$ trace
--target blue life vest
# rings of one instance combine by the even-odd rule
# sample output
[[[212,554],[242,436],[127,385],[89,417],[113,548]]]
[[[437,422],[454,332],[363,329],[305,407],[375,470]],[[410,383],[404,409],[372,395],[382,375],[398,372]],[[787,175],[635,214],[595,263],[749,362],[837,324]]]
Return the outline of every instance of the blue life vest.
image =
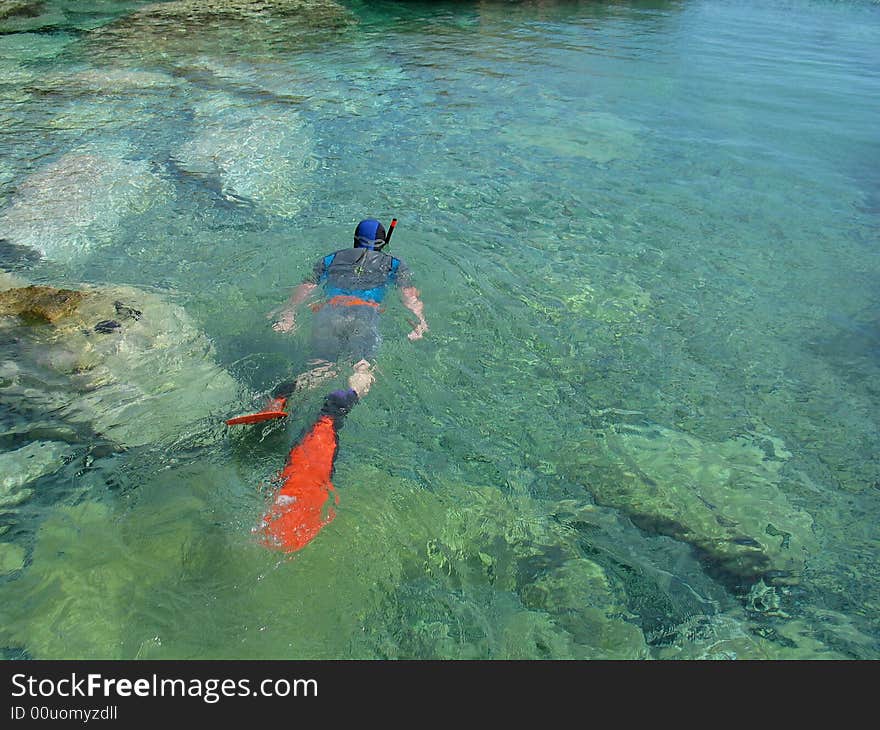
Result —
[[[381,302],[384,298],[388,284],[396,283],[397,279],[397,274],[400,264],[400,260],[392,256],[392,263],[385,284],[369,289],[349,289],[337,287],[330,287],[325,289],[326,293],[329,297],[337,296],[341,295],[357,297],[368,301]],[[323,262],[323,270],[318,283],[324,284],[327,280],[329,275],[329,269],[332,264],[336,254],[335,252],[324,257]]]

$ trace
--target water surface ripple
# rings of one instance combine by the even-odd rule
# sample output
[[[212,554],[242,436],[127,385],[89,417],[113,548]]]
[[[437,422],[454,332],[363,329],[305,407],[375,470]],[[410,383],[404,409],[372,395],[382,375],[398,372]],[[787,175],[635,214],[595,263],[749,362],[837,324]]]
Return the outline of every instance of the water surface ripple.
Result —
[[[0,291],[0,645],[9,658],[879,658],[880,646],[878,550],[880,294],[880,6],[871,1],[365,2],[358,0],[234,0],[223,14],[208,0],[22,2],[4,4],[0,18],[0,254],[2,290],[31,283],[89,291],[75,327],[24,321]],[[289,424],[232,433],[218,425],[307,363],[309,322],[292,338],[274,334],[265,316],[326,252],[348,245],[355,222],[368,215],[401,220],[391,248],[413,268],[431,330],[423,341],[408,342],[406,311],[394,300],[385,311],[377,384],[343,428],[334,481],[340,496],[339,515],[304,551],[280,560],[251,537],[288,449],[320,405],[321,389],[296,396]],[[102,336],[96,322],[119,318],[122,333]]]

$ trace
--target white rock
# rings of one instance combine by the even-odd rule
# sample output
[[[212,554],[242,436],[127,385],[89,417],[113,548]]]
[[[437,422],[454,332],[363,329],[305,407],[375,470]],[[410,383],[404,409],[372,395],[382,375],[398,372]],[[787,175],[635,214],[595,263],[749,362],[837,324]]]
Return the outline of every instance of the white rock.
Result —
[[[22,496],[22,487],[44,475],[54,472],[63,465],[62,457],[68,450],[67,445],[56,442],[35,442],[10,452],[0,453],[0,505],[6,506],[19,503],[29,495]]]

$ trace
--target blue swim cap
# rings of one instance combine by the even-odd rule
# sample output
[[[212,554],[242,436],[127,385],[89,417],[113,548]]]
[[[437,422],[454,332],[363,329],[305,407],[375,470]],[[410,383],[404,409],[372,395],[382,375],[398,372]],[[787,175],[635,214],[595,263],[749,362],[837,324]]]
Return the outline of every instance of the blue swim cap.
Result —
[[[354,246],[373,249],[379,244],[385,243],[386,237],[386,232],[383,225],[377,219],[365,219],[360,222],[355,229],[354,238]]]

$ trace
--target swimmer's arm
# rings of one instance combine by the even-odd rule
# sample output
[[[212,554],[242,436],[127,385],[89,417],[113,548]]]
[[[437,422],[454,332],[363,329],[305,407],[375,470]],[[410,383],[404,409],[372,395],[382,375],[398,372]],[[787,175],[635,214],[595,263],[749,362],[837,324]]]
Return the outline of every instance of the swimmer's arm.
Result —
[[[420,293],[418,289],[412,286],[401,287],[401,295],[404,306],[418,317],[418,321],[414,326],[413,330],[407,335],[410,340],[420,339],[428,329],[428,326],[424,316],[424,305],[420,298]]]
[[[319,285],[312,282],[304,282],[296,287],[286,303],[281,308],[274,310],[267,315],[270,318],[276,317],[276,320],[272,326],[272,329],[278,332],[289,332],[293,330],[295,326],[295,316],[297,307],[309,298],[309,297]]]

